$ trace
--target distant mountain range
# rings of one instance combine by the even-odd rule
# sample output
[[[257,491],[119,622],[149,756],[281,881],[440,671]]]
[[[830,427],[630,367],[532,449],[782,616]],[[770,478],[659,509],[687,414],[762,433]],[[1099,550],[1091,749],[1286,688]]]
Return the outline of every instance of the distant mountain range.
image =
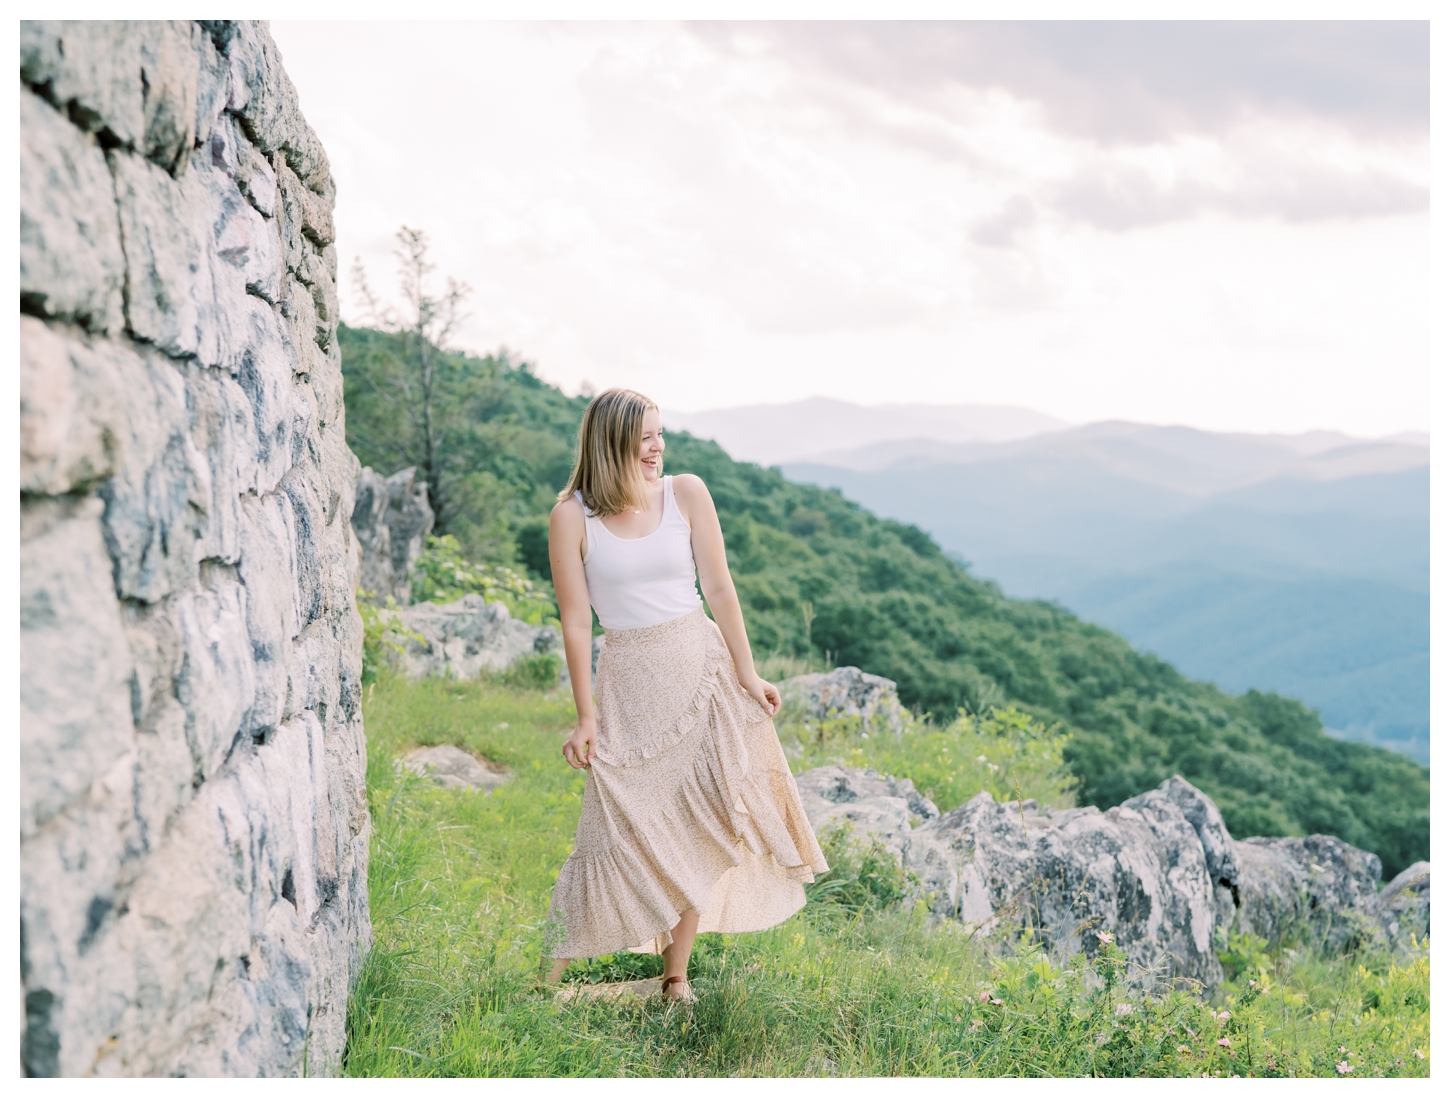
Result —
[[[866,407],[821,396],[789,404],[749,406],[693,413],[666,411],[661,416],[667,429],[683,429],[718,442],[734,459],[769,465],[815,459],[822,453],[905,439],[930,440],[947,444],[1009,442],[1071,427],[1068,423],[1025,408],[981,405],[886,404]]]
[[[1429,439],[1421,434],[1366,441],[1330,431],[1287,435],[1234,434],[1116,422],[1073,427],[1018,409],[967,407],[943,410],[932,436],[889,437],[920,409],[886,405],[874,427],[860,425],[879,411],[821,399],[784,406],[696,414],[691,432],[718,424],[716,439],[737,457],[779,462],[790,479],[839,489],[877,514],[917,525],[1012,596],[1050,598],[1169,660],[1186,673],[1240,691],[1254,686],[1298,697],[1317,708],[1335,734],[1392,747],[1426,763],[1429,751]],[[857,424],[835,448],[819,445],[829,427]],[[792,449],[814,452],[808,461],[766,456]],[[767,425],[793,436],[772,442]]]

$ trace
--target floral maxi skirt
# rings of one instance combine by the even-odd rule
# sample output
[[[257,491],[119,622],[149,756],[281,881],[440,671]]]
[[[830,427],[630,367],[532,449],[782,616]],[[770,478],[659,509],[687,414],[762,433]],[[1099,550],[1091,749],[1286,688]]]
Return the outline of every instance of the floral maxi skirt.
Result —
[[[687,909],[701,913],[700,930],[732,933],[762,930],[779,924],[805,904],[804,885],[828,868],[802,805],[770,717],[740,685],[722,635],[701,609],[658,626],[606,632],[595,683],[598,741],[594,762],[588,770],[575,848],[560,872],[550,912],[551,954],[556,957],[593,957],[617,951],[660,952],[671,943],[670,932]]]

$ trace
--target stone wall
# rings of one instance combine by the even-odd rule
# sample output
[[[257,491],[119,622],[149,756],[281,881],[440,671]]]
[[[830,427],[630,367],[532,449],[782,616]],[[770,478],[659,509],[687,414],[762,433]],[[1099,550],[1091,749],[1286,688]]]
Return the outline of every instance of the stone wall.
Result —
[[[21,22],[21,959],[24,1003],[23,1064],[29,1074],[279,1075],[335,1071],[343,1045],[347,992],[371,939],[366,888],[369,827],[359,686],[361,626],[353,600],[358,567],[350,526],[358,466],[345,441],[336,318],[333,186],[325,153],[305,121],[265,24],[217,22]]]

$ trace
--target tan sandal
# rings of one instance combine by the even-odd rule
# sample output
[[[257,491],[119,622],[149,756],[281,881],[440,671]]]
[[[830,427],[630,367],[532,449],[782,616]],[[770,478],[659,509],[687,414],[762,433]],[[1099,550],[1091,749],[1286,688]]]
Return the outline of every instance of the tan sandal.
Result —
[[[660,993],[662,998],[669,1002],[696,1002],[697,998],[690,987],[686,977],[680,976],[670,976],[662,979]],[[666,990],[674,983],[684,984],[685,993],[676,999],[671,999]]]

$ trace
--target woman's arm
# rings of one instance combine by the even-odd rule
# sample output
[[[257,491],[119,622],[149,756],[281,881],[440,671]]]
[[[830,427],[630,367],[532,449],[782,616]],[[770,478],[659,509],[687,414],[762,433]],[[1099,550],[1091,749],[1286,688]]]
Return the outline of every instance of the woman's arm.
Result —
[[[563,746],[564,757],[575,768],[586,768],[592,760],[597,741],[597,731],[592,695],[592,616],[583,564],[586,541],[585,517],[582,506],[571,498],[556,505],[550,515],[549,548],[552,576],[559,608],[564,647],[578,718],[574,732]]]
[[[713,500],[703,481],[697,476],[686,474],[673,477],[676,500],[690,525],[692,545],[703,594],[730,652],[740,684],[772,717],[780,708],[780,695],[775,686],[761,679],[756,672],[738,596],[729,572],[721,528]]]

